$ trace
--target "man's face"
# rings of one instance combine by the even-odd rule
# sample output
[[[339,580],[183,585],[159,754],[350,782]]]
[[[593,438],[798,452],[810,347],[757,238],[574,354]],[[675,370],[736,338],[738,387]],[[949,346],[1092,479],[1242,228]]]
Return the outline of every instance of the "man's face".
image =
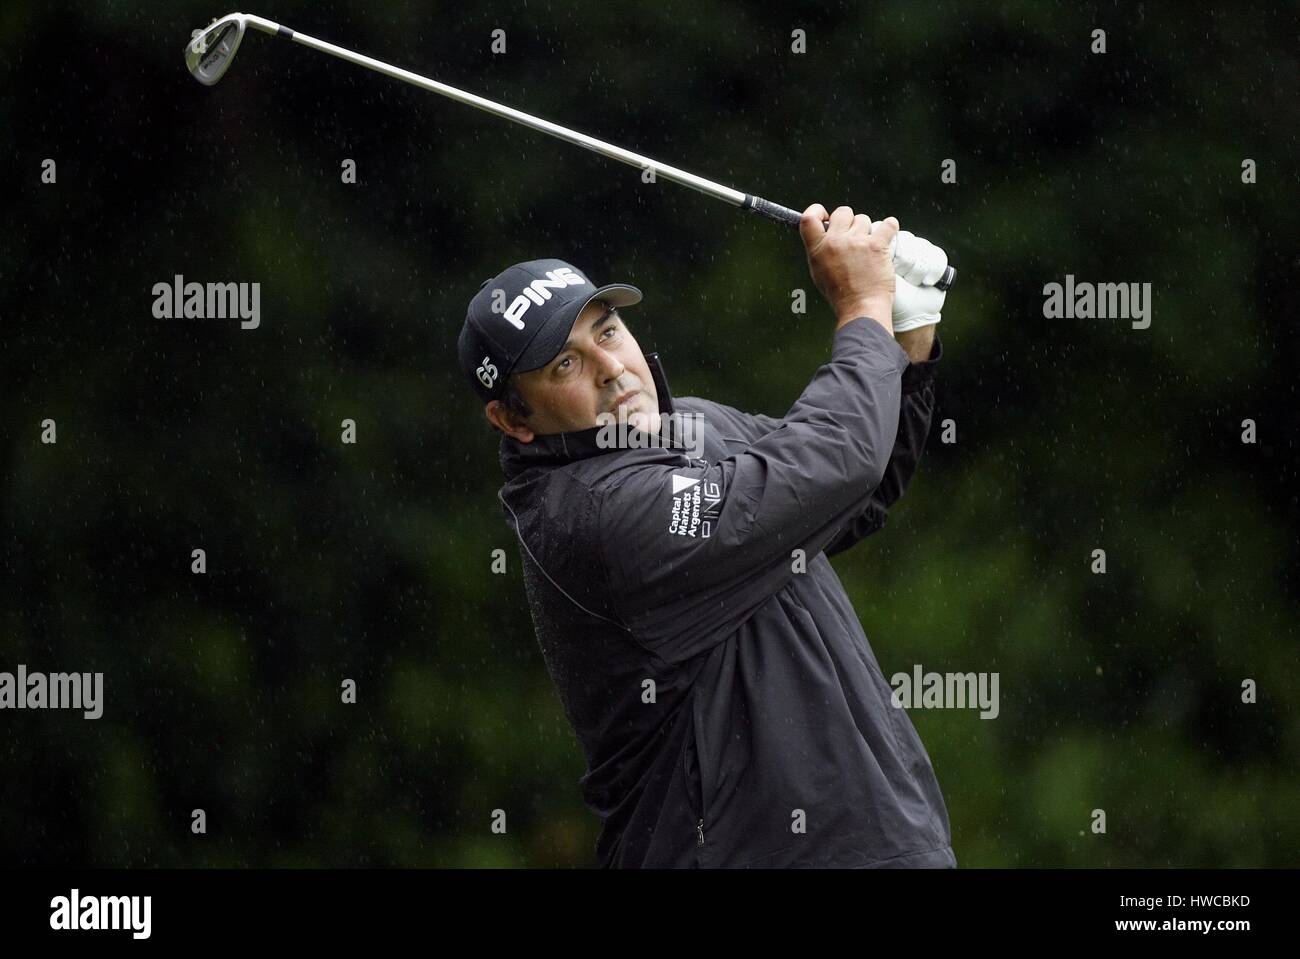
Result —
[[[600,300],[593,300],[577,317],[564,347],[547,365],[515,376],[519,391],[534,413],[525,421],[518,421],[495,399],[486,406],[489,421],[521,442],[531,442],[534,436],[592,428],[605,421],[597,418],[603,413],[626,417],[629,425],[646,432],[659,432],[660,420],[657,392],[642,350],[615,310]]]

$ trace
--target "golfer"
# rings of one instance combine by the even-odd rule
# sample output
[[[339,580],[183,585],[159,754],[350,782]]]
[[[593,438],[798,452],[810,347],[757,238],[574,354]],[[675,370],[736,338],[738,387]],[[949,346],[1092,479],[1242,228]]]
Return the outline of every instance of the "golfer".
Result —
[[[879,529],[916,469],[933,414],[938,312],[906,307],[900,320],[889,248],[899,223],[813,204],[799,221],[811,276],[836,318],[829,358],[782,418],[751,414],[703,398],[672,397],[657,354],[644,355],[622,312],[643,297],[627,284],[594,285],[574,266],[554,258],[517,264],[484,283],[471,302],[459,342],[459,361],[499,433],[504,516],[518,538],[527,597],[544,659],[587,760],[580,794],[603,824],[595,849],[603,867],[955,867],[947,812],[930,760],[905,711],[891,705],[891,691],[829,558]]]

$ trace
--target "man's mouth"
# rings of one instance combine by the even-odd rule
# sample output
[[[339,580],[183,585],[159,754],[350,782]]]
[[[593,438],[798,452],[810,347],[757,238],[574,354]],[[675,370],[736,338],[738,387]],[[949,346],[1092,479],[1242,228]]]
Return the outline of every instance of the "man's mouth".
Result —
[[[611,412],[617,412],[620,406],[630,402],[640,394],[641,390],[633,390],[621,396],[615,400]]]

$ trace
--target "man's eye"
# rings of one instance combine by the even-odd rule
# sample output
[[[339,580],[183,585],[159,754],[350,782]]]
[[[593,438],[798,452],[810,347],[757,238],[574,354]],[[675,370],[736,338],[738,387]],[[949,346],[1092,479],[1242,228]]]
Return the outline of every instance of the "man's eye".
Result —
[[[612,324],[602,332],[602,335],[612,333],[617,333],[617,324]]]
[[[567,368],[565,364],[570,364],[572,359],[571,357],[566,357],[556,364],[556,371],[558,372],[563,371]]]

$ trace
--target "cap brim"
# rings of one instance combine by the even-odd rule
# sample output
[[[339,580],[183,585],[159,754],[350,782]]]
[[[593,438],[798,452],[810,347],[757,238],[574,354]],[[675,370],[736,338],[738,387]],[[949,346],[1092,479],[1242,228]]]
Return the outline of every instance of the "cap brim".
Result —
[[[609,284],[599,288],[585,299],[575,301],[555,313],[522,352],[509,372],[525,372],[543,367],[559,353],[568,339],[575,320],[592,300],[603,300],[613,307],[623,307],[638,304],[642,299],[642,292],[635,287],[625,284]]]

